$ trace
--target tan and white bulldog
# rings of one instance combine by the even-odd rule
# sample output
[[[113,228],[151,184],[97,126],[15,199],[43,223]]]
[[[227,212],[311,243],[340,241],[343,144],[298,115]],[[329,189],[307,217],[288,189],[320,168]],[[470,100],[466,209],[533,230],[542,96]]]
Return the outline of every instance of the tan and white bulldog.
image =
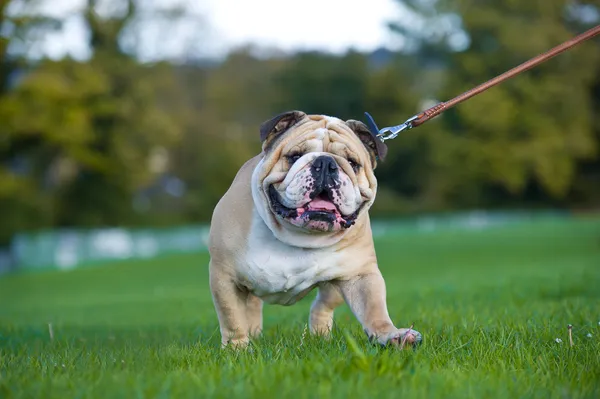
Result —
[[[212,219],[209,244],[210,260],[210,286],[219,322],[223,345],[246,346],[251,337],[262,332],[262,302],[291,306],[317,286],[319,291],[310,311],[309,326],[312,333],[328,336],[332,328],[334,309],[345,301],[364,329],[369,339],[383,345],[416,344],[421,341],[421,334],[413,330],[396,328],[388,315],[385,283],[377,264],[368,212],[376,196],[377,182],[373,172],[378,158],[384,158],[387,148],[362,122],[292,111],[277,116],[261,125],[262,152],[242,166],[229,189],[215,208]]]

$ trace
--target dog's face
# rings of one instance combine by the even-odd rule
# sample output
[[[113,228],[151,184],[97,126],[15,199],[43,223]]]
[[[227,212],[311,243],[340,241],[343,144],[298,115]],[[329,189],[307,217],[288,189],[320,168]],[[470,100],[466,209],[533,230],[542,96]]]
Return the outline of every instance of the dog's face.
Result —
[[[371,206],[375,198],[377,182],[373,173],[377,160],[385,155],[386,149],[382,142],[375,138],[363,123],[351,120],[346,122],[332,117],[307,115],[299,111],[293,111],[278,116],[264,123],[261,127],[264,157],[255,170],[252,184],[253,194],[259,212],[274,233],[285,231],[285,235],[292,244],[315,240],[314,236],[339,236],[353,225]],[[306,238],[307,233],[313,238]]]

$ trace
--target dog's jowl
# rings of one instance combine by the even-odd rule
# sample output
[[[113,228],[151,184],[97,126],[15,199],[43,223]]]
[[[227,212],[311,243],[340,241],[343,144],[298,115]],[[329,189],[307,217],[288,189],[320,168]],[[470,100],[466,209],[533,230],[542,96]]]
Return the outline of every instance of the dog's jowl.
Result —
[[[369,339],[383,345],[418,344],[422,336],[414,330],[396,328],[388,315],[384,280],[377,263],[368,212],[376,197],[377,183],[374,173],[377,164],[385,155],[386,147],[360,122],[319,115],[308,115],[299,111],[291,111],[277,116],[261,125],[262,152],[242,166],[229,189],[215,208],[211,222],[210,243],[210,286],[219,320],[223,345],[246,346],[251,338],[262,331],[262,302],[291,306],[317,287],[318,294],[311,307],[309,322],[311,333],[328,336],[332,327],[334,309],[345,301],[363,327]]]

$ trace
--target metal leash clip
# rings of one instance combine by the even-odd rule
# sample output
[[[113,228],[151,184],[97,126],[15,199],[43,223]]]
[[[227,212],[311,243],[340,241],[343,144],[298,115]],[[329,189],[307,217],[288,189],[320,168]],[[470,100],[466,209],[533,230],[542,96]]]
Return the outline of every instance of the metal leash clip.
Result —
[[[414,127],[412,123],[414,120],[418,119],[419,115],[416,115],[410,118],[403,123],[399,125],[390,127],[386,127],[382,129],[379,129],[371,115],[367,112],[364,113],[367,117],[367,124],[372,133],[377,137],[383,142],[387,140],[393,139],[397,137],[399,133],[405,130],[408,130]]]

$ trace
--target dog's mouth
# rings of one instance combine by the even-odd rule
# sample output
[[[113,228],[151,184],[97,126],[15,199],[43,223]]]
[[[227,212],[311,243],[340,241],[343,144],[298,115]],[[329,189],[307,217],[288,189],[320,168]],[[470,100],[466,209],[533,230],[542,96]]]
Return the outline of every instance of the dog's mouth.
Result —
[[[291,222],[295,225],[325,224],[331,227],[327,230],[339,223],[340,227],[345,229],[354,225],[362,206],[350,215],[343,215],[325,191],[316,196],[310,201],[303,206],[298,208],[289,208],[282,204],[280,197],[273,185],[269,185],[269,195],[272,209],[274,213]],[[318,227],[314,230],[324,230],[322,227]]]

